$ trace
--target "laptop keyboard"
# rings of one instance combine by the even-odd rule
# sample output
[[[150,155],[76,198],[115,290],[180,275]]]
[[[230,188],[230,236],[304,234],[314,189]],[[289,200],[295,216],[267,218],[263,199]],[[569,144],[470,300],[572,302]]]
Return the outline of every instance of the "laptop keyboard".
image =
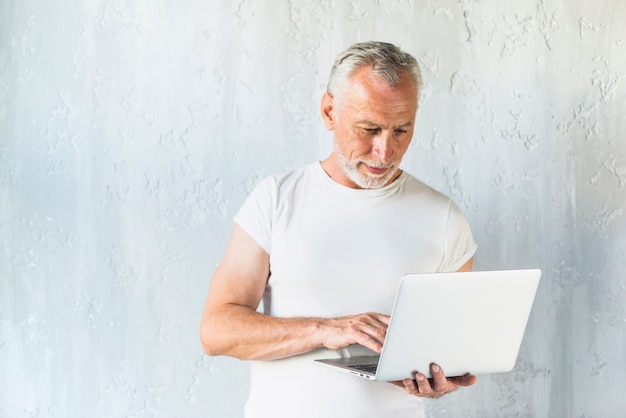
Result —
[[[350,366],[351,368],[373,374],[376,374],[376,372],[378,364],[365,364],[361,365],[354,365]]]

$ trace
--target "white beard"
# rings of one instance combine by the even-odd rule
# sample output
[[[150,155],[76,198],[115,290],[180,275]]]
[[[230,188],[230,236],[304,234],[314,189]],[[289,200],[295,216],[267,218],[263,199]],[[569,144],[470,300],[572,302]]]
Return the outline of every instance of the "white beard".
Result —
[[[368,161],[359,159],[350,161],[343,153],[337,144],[335,142],[334,150],[339,166],[347,177],[359,187],[365,189],[376,189],[384,187],[393,179],[397,172],[398,168],[397,164],[393,162],[386,164],[379,161]],[[386,172],[380,175],[376,175],[369,173],[363,173],[359,171],[359,167],[362,162],[372,167],[379,168],[389,168]]]

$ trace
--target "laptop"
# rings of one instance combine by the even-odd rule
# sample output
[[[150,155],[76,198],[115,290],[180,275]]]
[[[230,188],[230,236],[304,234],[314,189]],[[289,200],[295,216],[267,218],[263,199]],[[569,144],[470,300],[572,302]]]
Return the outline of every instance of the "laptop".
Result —
[[[441,366],[446,376],[460,376],[468,373],[477,374],[499,373],[511,371],[515,364],[541,275],[540,269],[481,271],[447,273],[407,274],[401,279],[382,351],[379,355],[313,360],[318,364],[342,370],[364,378],[380,381],[391,381],[413,378],[418,371],[431,378],[430,364],[435,362]]]

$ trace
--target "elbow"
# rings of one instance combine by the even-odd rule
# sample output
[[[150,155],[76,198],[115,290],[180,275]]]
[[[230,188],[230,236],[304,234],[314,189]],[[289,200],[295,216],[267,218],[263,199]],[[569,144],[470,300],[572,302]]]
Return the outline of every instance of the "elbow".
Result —
[[[216,356],[224,354],[220,347],[218,333],[211,325],[209,321],[203,320],[201,325],[200,332],[200,340],[201,346],[205,354],[212,356]]]
[[[208,323],[203,323],[200,332],[200,342],[204,353],[209,356],[226,356],[242,360],[251,360],[255,359],[245,352],[241,350],[240,335],[235,335],[222,328],[218,328]]]
[[[249,346],[243,342],[246,340],[246,335],[242,328],[241,323],[233,320],[229,312],[206,309],[203,315],[200,327],[200,342],[204,353],[210,356],[227,356],[243,360],[252,360],[249,351],[245,348]]]
[[[227,356],[242,359],[237,351],[238,343],[237,335],[234,335],[222,326],[219,325],[220,322],[214,318],[212,320],[208,319],[202,321],[200,332],[200,340],[201,346],[205,354],[209,356]]]
[[[206,355],[210,356],[214,356],[218,355],[217,352],[212,345],[210,340],[205,336],[203,332],[201,332],[200,337],[200,343],[203,351]]]

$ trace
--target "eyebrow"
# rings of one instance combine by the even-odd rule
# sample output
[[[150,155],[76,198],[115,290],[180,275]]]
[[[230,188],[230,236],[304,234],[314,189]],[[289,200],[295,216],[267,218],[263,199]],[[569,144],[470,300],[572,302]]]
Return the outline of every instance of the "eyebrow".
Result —
[[[370,127],[381,127],[381,125],[380,125],[368,120],[360,120],[356,121],[357,126],[358,125],[366,125]],[[412,126],[414,122],[410,121],[406,123],[398,126],[393,127],[393,129],[397,129],[408,128]]]
[[[412,126],[413,126],[413,122],[411,121],[402,125],[394,127],[394,129],[408,128]]]

